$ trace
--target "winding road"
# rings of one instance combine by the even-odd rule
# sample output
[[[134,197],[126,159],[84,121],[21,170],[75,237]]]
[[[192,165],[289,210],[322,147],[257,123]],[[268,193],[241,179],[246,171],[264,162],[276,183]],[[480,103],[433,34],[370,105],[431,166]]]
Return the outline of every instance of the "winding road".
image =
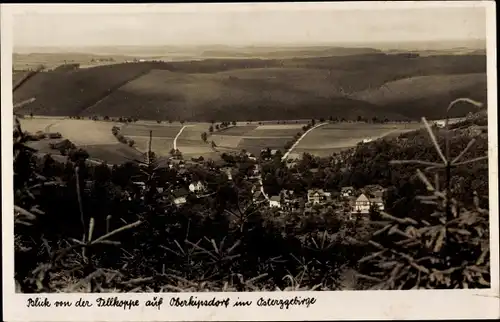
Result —
[[[284,161],[286,160],[289,155],[293,150],[306,135],[313,130],[319,127],[329,124],[330,123],[324,122],[326,123],[321,123],[314,126],[305,132],[290,148],[283,156],[281,160]]]
[[[189,125],[184,125],[179,131],[175,137],[173,143],[173,149],[176,150],[177,150],[177,140],[180,135],[181,135],[185,128],[191,126]]]

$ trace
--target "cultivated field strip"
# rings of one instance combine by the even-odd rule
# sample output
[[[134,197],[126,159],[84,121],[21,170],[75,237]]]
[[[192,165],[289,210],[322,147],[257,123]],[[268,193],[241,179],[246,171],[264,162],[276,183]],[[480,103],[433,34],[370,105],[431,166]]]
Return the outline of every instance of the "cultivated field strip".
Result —
[[[377,124],[355,123],[343,123],[339,124],[329,124],[316,129],[306,136],[296,147],[294,153],[302,153],[307,152],[316,155],[329,155],[334,152],[353,147],[359,143],[366,139],[374,140],[389,135],[393,135],[422,127],[419,123],[405,124]]]
[[[150,124],[128,124],[122,127],[121,132],[124,136],[142,136],[149,137],[150,131],[152,131],[154,137],[158,137],[173,138],[178,134],[182,126],[178,124],[166,124],[162,125],[154,124],[156,125]]]

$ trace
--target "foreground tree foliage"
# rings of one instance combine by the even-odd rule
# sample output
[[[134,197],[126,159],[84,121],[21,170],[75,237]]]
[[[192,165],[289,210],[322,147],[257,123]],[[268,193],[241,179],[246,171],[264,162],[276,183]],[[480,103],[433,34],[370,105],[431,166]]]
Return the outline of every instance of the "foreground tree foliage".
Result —
[[[457,173],[441,181],[428,179],[428,174],[407,165],[393,165],[403,181],[390,181],[394,188],[392,214],[373,213],[370,220],[351,220],[339,210],[329,207],[303,212],[278,213],[259,201],[253,201],[250,183],[240,178],[230,181],[208,161],[184,168],[164,167],[153,158],[144,163],[140,162],[111,166],[89,162],[87,153],[75,150],[64,164],[48,156],[42,158],[24,144],[27,140],[17,120],[14,131],[15,279],[20,292],[81,292],[244,291],[302,290],[444,288],[489,287],[489,247],[487,197],[476,194],[471,203],[459,199],[460,193],[450,189],[452,179],[460,180],[476,174],[460,172],[461,160],[455,159],[452,166]],[[360,146],[353,152],[343,154],[342,170],[338,179],[332,159],[305,158],[297,167],[324,167],[321,171],[294,183],[279,156],[262,164],[265,184],[283,187],[294,184],[296,189],[304,189],[303,180],[312,185],[326,177],[333,181],[328,185],[369,181],[370,176],[388,180],[394,175],[376,167],[362,168],[357,161],[361,154],[372,167],[381,161],[379,152],[372,156]],[[407,159],[415,159],[429,147],[436,147],[438,139],[434,138],[411,152],[407,148],[382,141],[368,146],[399,156],[407,153]],[[189,195],[185,206],[174,205],[175,189],[196,180],[206,181],[208,192],[201,196]],[[401,200],[424,203],[413,212],[401,213],[404,209],[397,206]],[[484,171],[483,159],[474,158],[480,165],[470,171]],[[424,190],[430,191],[430,196],[417,197]],[[247,167],[242,165],[239,170],[246,171]]]

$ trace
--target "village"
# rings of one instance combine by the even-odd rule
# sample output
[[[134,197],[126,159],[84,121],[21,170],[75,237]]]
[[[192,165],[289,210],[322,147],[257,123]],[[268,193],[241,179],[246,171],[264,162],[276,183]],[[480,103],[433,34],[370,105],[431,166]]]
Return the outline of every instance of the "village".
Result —
[[[305,213],[324,208],[330,207],[345,215],[347,219],[369,219],[370,213],[384,211],[384,194],[386,189],[379,185],[370,185],[356,189],[352,186],[340,187],[336,189],[326,189],[319,187],[308,189],[306,193],[298,193],[292,190],[283,189],[277,194],[268,195],[265,191],[262,181],[261,164],[267,162],[271,162],[280,156],[280,151],[264,149],[258,158],[251,153],[243,151],[238,155],[225,155],[223,160],[204,162],[196,160],[183,160],[182,156],[176,155],[162,161],[161,166],[170,169],[175,175],[175,179],[167,183],[162,187],[156,187],[158,193],[165,195],[164,199],[169,199],[178,207],[189,205],[190,198],[201,198],[215,194],[214,185],[206,180],[199,180],[200,175],[192,174],[198,169],[203,169],[217,175],[220,180],[234,184],[236,177],[248,183],[251,187],[252,203],[279,213]],[[283,165],[289,168],[295,166],[295,160],[289,160]],[[142,189],[146,187],[145,182],[135,182],[136,186]],[[308,171],[314,172],[318,169],[309,169]]]

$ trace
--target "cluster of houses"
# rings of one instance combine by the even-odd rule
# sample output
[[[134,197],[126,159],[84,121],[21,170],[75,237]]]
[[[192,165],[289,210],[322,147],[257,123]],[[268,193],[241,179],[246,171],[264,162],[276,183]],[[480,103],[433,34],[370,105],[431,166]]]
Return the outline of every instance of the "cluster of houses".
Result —
[[[373,185],[357,190],[352,187],[344,187],[338,192],[334,193],[320,189],[309,189],[306,196],[301,195],[289,190],[282,190],[279,195],[269,196],[268,201],[269,207],[277,209],[284,212],[307,210],[316,206],[335,205],[344,209],[344,212],[351,214],[358,214],[365,215],[370,214],[372,210],[384,211],[384,204],[383,197],[385,190],[382,186]],[[254,194],[254,202],[263,197],[261,192],[257,190]]]
[[[199,181],[195,181],[188,185],[187,190],[185,187],[181,186],[174,189],[171,189],[169,194],[165,194],[171,196],[172,202],[177,206],[181,206],[187,203],[187,199],[189,195],[193,196],[198,197],[202,196],[207,190],[206,186],[203,182]],[[134,182],[133,184],[140,189],[145,189],[146,187],[145,182]],[[165,187],[157,187],[157,192],[161,194],[165,192]]]
[[[289,190],[283,190],[277,195],[266,195],[262,188],[262,184],[260,170],[257,162],[246,172],[245,179],[252,181],[254,183],[253,194],[253,201],[265,204],[272,208],[282,212],[307,211],[316,207],[327,206],[333,206],[337,209],[343,209],[344,213],[366,215],[370,214],[373,210],[384,211],[384,203],[383,198],[385,189],[378,185],[372,185],[357,189],[353,187],[344,187],[337,191],[327,191],[324,189],[309,189],[306,194],[299,193]],[[186,167],[187,161],[170,158],[167,166],[171,168],[174,167],[178,169],[176,187],[170,191],[169,195],[175,205],[181,206],[187,203],[189,196],[198,197],[202,196],[208,192],[206,183],[199,181],[192,181],[191,176]],[[221,162],[221,164],[214,164],[214,170],[217,169],[226,175],[228,180],[232,180],[237,170],[234,166]],[[252,155],[248,153],[247,157],[252,158],[256,158]],[[164,193],[163,188],[158,188],[160,193]],[[140,187],[145,187],[143,183]]]

